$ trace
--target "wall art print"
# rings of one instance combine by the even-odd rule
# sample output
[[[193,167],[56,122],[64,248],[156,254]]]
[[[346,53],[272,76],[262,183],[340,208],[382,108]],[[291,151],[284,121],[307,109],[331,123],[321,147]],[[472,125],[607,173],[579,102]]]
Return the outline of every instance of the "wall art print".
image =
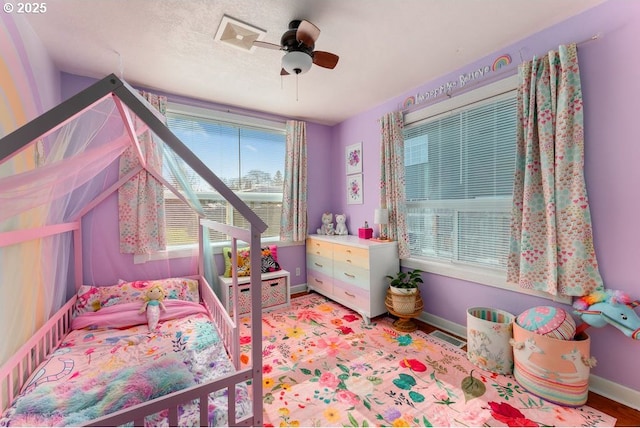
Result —
[[[346,171],[347,175],[351,174],[362,173],[362,142],[347,146],[345,151]]]
[[[362,174],[356,174],[347,176],[347,204],[363,204],[363,187]]]

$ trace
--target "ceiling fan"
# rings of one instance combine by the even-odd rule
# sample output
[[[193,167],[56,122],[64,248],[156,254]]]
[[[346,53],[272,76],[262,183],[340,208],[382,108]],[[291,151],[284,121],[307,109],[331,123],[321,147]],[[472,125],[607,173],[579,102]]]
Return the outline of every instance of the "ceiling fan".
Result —
[[[254,41],[252,45],[260,47],[277,50],[282,50],[286,52],[282,60],[282,66],[281,75],[298,74],[307,73],[313,64],[332,70],[337,64],[339,57],[333,53],[322,51],[314,51],[315,43],[320,34],[320,29],[309,21],[305,20],[294,20],[289,23],[289,29],[282,35],[280,45],[262,41]]]

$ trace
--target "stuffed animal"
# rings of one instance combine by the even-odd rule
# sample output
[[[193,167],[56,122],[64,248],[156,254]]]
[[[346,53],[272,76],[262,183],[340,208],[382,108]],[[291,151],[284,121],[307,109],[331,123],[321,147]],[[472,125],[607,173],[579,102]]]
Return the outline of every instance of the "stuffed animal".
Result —
[[[607,325],[612,325],[621,331],[627,336],[636,340],[640,340],[640,318],[634,310],[635,307],[640,306],[640,300],[635,300],[625,293],[618,290],[606,290],[602,291],[595,291],[588,295],[581,297],[574,301],[573,306],[575,311],[581,318],[584,323],[577,327],[578,332],[583,331],[590,326],[597,327],[603,327]]]
[[[335,218],[336,220],[335,234],[338,235],[348,235],[348,231],[346,225],[346,215],[344,214],[337,214]]]
[[[163,288],[157,284],[145,291],[143,297],[145,300],[139,312],[141,314],[146,311],[149,330],[151,331],[155,330],[160,318],[160,311],[165,311],[166,309],[162,301],[164,300],[165,294]]]
[[[317,229],[317,234],[322,235],[334,235],[335,233],[333,222],[333,214],[326,212],[322,214],[322,224],[321,228]]]

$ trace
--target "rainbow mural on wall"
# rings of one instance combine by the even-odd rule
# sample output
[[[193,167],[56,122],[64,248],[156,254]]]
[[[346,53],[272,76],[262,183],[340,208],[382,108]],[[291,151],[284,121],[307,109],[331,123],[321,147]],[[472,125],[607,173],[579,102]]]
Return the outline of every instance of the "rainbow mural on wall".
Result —
[[[4,298],[0,305],[0,325],[12,327],[0,334],[0,364],[4,363],[13,352],[28,339],[39,326],[43,324],[51,304],[47,304],[47,293],[43,286],[43,279],[47,276],[42,267],[41,261],[51,256],[43,252],[41,240],[32,240],[21,244],[0,248],[0,283],[10,285],[3,289]],[[33,70],[31,59],[39,53],[30,51],[29,40],[24,38],[26,21],[19,21],[22,17],[0,13],[0,138],[8,134],[43,112],[42,102]],[[25,150],[9,162],[0,163],[0,178],[8,176],[33,169],[35,162],[34,148]],[[12,230],[18,220],[20,228],[36,227],[29,217],[9,220],[0,224],[0,231]],[[29,286],[14,286],[22,283]]]
[[[499,70],[500,68],[508,66],[512,62],[511,57],[510,55],[506,54],[502,55],[495,59],[492,65],[492,69],[494,72]]]
[[[0,80],[1,84],[0,89],[0,137],[9,133],[39,114],[37,95],[29,81],[32,76],[31,70],[28,66],[28,59],[24,44],[12,15],[2,14],[0,18]]]
[[[416,104],[416,100],[414,96],[408,96],[410,97],[406,98],[403,104],[403,108],[407,108],[415,104]]]

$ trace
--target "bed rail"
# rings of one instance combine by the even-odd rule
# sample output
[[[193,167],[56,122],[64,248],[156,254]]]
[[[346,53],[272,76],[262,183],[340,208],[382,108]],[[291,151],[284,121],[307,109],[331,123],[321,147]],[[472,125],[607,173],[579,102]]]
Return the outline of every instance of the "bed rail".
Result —
[[[51,354],[60,344],[70,329],[73,307],[78,296],[74,296],[54,314],[0,369],[0,408],[3,412],[13,401],[37,366]]]
[[[217,327],[221,336],[221,339],[231,359],[234,363],[236,370],[240,370],[239,361],[239,356],[240,352],[239,345],[239,328],[227,312],[223,305],[213,291],[210,285],[203,276],[194,276],[193,278],[199,280],[200,288],[200,295],[203,303],[211,315],[213,321]]]
[[[251,426],[262,425],[262,381],[261,346],[252,347],[252,366],[242,369],[240,362],[240,336],[237,318],[231,318],[203,274],[189,277],[199,281],[201,301],[211,314],[212,319],[219,331],[220,337],[237,371],[204,384],[181,390],[91,421],[86,426],[115,426],[132,423],[136,426],[143,426],[145,417],[167,410],[169,425],[178,426],[179,405],[196,400],[199,404],[200,412],[200,426],[208,426],[216,421],[209,421],[209,394],[223,389],[227,389],[227,425],[232,426]],[[70,330],[74,304],[78,298],[75,294],[0,368],[0,402],[2,413],[12,404],[33,372],[45,359],[59,347]],[[252,411],[239,418],[236,411],[236,385],[250,381],[252,398]],[[261,309],[252,314],[252,337],[261,338],[261,329],[256,329],[256,325],[260,326]],[[253,269],[259,279],[259,251],[254,251],[251,256]],[[256,286],[257,302],[253,302],[252,309],[260,308],[260,288]],[[237,278],[237,264],[234,259],[233,277]],[[237,236],[232,236],[232,247],[236,247]],[[235,233],[237,228],[228,228],[224,231]],[[256,240],[259,249],[259,235]]]

